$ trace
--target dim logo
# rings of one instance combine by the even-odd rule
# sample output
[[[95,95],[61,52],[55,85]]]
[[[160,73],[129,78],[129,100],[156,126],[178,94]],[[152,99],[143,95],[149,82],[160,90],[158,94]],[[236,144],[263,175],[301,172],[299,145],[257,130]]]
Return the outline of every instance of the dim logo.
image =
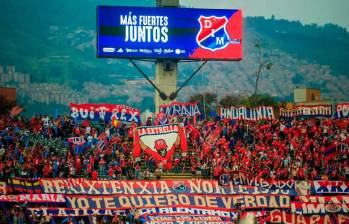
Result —
[[[226,26],[229,20],[225,17],[220,17],[212,16],[208,17],[204,16],[200,16],[198,20],[200,25],[200,29],[196,37],[197,44],[201,47],[208,50],[215,51],[221,49],[223,49],[228,46],[229,42],[229,36],[226,30]]]

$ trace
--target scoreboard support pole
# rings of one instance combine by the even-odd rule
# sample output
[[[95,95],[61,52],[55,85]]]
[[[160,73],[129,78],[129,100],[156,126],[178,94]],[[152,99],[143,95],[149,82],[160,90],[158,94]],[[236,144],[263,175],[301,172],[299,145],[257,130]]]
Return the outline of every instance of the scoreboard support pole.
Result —
[[[177,73],[178,61],[176,60],[159,60],[156,62],[155,81],[155,82],[160,90],[167,95],[166,99],[161,98],[159,92],[155,92],[155,112],[158,113],[160,105],[165,104],[171,103],[172,102],[169,98],[170,94],[176,91],[177,85]],[[179,0],[157,0],[157,7],[179,7]]]
[[[160,94],[157,90],[155,93],[155,112],[158,113],[160,105],[164,104],[168,104],[172,102],[169,98],[170,94],[176,91],[177,85],[177,68],[178,64],[177,61],[169,60],[164,61],[158,60],[156,64],[155,82],[157,86],[162,92],[166,94],[167,98],[165,99],[161,98]]]

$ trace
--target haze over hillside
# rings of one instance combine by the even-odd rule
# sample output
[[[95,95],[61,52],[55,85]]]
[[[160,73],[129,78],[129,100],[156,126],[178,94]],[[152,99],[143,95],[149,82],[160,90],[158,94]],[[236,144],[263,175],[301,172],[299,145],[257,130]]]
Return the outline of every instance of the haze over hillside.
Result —
[[[11,1],[2,1],[0,11],[0,30],[2,35],[0,39],[0,65],[15,65],[17,71],[30,74],[30,82],[21,86],[17,80],[6,81],[5,85],[18,87],[19,103],[29,103],[30,111],[40,107],[48,112],[52,112],[62,100],[57,100],[57,94],[67,100],[76,100],[105,103],[124,103],[142,109],[153,108],[153,89],[131,65],[127,60],[115,59],[96,59],[95,42],[96,36],[95,25],[96,15],[95,8],[99,1],[92,0],[76,0],[68,4],[58,1],[43,1],[25,0],[22,5]],[[330,24],[320,27],[270,18],[266,19],[261,17],[253,18],[249,17],[244,19],[244,59],[240,62],[209,62],[204,68],[179,95],[179,100],[184,101],[192,94],[206,90],[217,92],[220,97],[230,93],[250,95],[254,88],[254,75],[257,68],[258,50],[254,47],[255,43],[260,43],[265,54],[264,59],[274,64],[271,70],[263,72],[259,89],[261,93],[267,93],[282,100],[291,100],[292,89],[297,86],[306,86],[320,88],[323,93],[323,98],[339,99],[349,99],[349,65],[347,61],[349,57],[349,33],[343,28]],[[179,64],[179,83],[183,82],[199,64],[199,61]],[[146,62],[138,62],[148,75],[154,79],[154,65]],[[40,94],[53,96],[47,99],[39,98]],[[105,4],[112,4],[113,1],[106,1]],[[50,106],[41,106],[48,102]],[[136,5],[136,0],[131,2]],[[127,2],[122,0],[120,4]],[[37,94],[31,94],[35,90]],[[154,4],[150,2],[147,6]]]

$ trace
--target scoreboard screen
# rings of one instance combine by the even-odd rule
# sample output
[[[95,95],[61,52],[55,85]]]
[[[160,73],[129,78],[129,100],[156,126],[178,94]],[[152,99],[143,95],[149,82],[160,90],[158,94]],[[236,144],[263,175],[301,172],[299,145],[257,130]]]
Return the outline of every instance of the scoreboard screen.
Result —
[[[242,60],[242,14],[241,10],[211,9],[172,8],[132,7],[101,6],[97,6],[97,57],[114,58],[144,58],[167,59],[208,60]]]

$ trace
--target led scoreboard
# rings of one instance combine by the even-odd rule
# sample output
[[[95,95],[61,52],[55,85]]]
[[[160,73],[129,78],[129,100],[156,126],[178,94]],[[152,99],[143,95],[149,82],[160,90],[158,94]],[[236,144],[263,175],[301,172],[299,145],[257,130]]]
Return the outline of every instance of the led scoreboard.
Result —
[[[240,10],[176,8],[127,7],[104,6],[98,6],[97,11],[97,57],[136,58],[152,58],[202,60],[242,60],[242,14]]]

